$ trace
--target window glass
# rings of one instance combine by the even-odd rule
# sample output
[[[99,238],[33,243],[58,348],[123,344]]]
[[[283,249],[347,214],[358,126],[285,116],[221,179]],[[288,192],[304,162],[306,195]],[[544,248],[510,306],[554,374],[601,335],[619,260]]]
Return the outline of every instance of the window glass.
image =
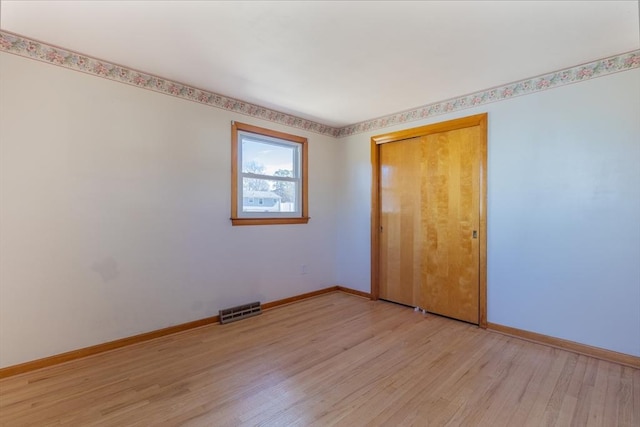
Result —
[[[243,124],[235,122],[232,126],[233,136],[232,169],[234,180],[232,191],[232,221],[234,225],[251,225],[275,223],[306,223],[308,219],[307,207],[306,158],[306,139],[304,138]]]

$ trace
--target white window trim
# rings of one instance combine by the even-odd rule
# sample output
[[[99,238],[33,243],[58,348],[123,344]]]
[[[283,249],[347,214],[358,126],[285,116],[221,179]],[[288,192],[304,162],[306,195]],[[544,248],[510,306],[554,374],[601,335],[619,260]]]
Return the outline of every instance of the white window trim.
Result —
[[[302,173],[301,144],[280,138],[276,138],[247,131],[238,131],[238,159],[237,168],[238,172],[237,189],[237,218],[279,218],[302,217],[302,203],[301,199]],[[295,210],[290,212],[247,212],[243,210],[244,189],[243,184],[243,178],[250,178],[267,180],[271,181],[292,182],[296,183],[295,190]],[[242,171],[243,159],[242,143],[246,140],[251,140],[259,143],[273,145],[279,147],[293,148],[293,177],[285,177],[252,173]]]

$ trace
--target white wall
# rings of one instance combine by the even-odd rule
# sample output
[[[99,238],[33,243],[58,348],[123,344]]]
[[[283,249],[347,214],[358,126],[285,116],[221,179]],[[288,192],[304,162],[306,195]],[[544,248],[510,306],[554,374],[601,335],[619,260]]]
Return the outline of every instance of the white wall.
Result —
[[[336,197],[339,144],[335,139],[305,132],[7,54],[0,54],[0,368],[217,314],[218,309],[255,300],[270,301],[336,285]],[[230,221],[230,120],[235,120],[309,137],[310,224],[232,228]],[[308,274],[301,275],[302,264],[308,265]]]
[[[343,164],[347,169],[342,197],[338,281],[348,287],[368,291],[370,280],[370,191],[371,187],[370,136],[484,112],[489,112],[488,167],[488,321],[634,355],[640,356],[640,70],[633,70],[406,125],[353,136],[341,141]]]
[[[640,356],[640,103],[640,70],[630,71],[402,126],[335,140],[7,54],[0,54],[0,368],[217,314],[218,309],[252,300],[271,301],[338,284],[369,292],[370,274],[370,135],[489,111],[488,321]],[[230,120],[236,120],[309,137],[310,149],[310,224],[266,227],[232,227],[229,220]],[[301,275],[302,264],[309,265],[309,274]]]

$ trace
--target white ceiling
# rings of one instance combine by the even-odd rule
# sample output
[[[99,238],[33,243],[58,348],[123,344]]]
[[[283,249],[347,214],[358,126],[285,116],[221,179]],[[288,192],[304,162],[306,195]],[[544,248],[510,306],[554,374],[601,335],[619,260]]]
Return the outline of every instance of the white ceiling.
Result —
[[[343,126],[640,48],[638,1],[348,1],[39,1],[2,0],[0,4],[0,29],[21,35],[204,89],[333,126]]]

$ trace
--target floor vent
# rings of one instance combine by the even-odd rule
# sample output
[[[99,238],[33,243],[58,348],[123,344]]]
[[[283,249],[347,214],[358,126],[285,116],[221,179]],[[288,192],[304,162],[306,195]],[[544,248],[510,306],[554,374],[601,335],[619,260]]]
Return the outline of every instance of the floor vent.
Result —
[[[262,311],[260,302],[252,302],[254,303],[247,304],[225,309],[219,311],[219,318],[220,324],[224,324],[232,322],[256,315],[261,314]]]

